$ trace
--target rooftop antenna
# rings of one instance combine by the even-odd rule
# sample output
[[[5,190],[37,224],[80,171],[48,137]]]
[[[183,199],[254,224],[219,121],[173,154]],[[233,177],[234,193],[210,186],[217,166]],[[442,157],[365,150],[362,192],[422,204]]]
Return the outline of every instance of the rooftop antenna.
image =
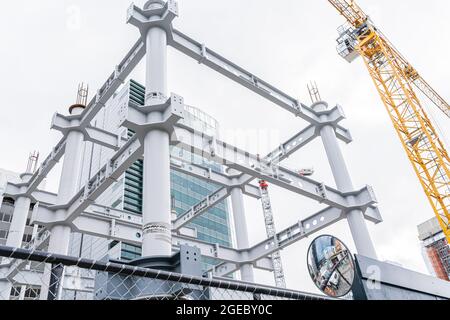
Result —
[[[39,160],[39,152],[37,151],[33,151],[35,152],[30,153],[27,166],[26,173],[34,174],[35,173],[37,168],[37,164]]]
[[[322,101],[318,87],[316,82],[312,82],[311,80],[310,84],[307,85],[311,100],[313,104],[318,102],[321,101]]]
[[[81,108],[85,109],[87,105],[88,96],[89,94],[89,86],[88,84],[81,83],[78,87],[76,100],[76,104],[72,105],[69,109],[69,112],[72,113],[72,110],[76,108]]]

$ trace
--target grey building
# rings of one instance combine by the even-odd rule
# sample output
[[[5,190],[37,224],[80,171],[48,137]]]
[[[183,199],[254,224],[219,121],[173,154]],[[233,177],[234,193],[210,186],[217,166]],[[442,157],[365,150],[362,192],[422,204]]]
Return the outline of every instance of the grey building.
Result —
[[[20,174],[8,170],[0,169],[0,245],[8,245],[8,235],[16,231],[11,228],[11,224],[13,216],[15,200],[11,198],[1,196],[5,187],[8,182],[15,183],[21,183]],[[27,284],[20,284],[12,287],[11,294],[11,299],[33,300],[40,296],[40,287]],[[38,226],[34,226],[30,222],[32,211],[34,204],[32,203],[30,207],[28,218],[26,223],[25,232],[22,239],[22,247],[26,247],[39,230]]]

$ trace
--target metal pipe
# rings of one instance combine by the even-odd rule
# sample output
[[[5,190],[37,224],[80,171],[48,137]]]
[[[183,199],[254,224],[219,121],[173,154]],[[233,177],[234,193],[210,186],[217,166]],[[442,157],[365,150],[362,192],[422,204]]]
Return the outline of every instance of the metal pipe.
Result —
[[[146,89],[146,105],[149,105],[157,103],[164,103],[166,99],[165,97],[167,93],[167,35],[165,30],[157,27],[153,27],[148,30],[146,41],[147,49],[146,64],[147,62]]]
[[[171,208],[170,185],[170,160],[169,137],[168,133],[157,130],[153,130],[147,133],[144,143],[144,170],[143,193],[143,223],[144,229],[142,253],[143,257],[162,256],[171,256],[172,252],[171,237]]]
[[[172,256],[171,224],[170,166],[170,138],[169,133],[158,129],[148,131],[144,140],[144,164],[143,199],[143,234],[142,253],[143,257]],[[167,36],[166,31],[158,27],[153,27],[148,30],[146,38],[147,52],[146,63],[146,106],[161,104],[166,101],[167,91]],[[155,111],[148,114],[148,121],[159,120],[161,113]],[[150,20],[158,18],[153,16]],[[161,5],[157,3],[153,5]]]

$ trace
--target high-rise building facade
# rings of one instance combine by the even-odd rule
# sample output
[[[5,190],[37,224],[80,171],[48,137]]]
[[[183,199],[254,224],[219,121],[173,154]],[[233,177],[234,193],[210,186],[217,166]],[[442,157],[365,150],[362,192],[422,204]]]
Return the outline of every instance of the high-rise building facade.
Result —
[[[450,248],[445,236],[441,229],[438,220],[433,218],[418,226],[419,236],[422,246],[422,253],[430,273],[438,278],[449,281],[450,277]]]

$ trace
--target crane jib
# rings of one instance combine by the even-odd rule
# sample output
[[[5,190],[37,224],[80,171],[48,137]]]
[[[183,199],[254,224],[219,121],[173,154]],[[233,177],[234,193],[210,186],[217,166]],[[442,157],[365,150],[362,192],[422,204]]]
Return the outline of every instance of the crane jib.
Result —
[[[361,56],[383,101],[407,155],[420,182],[439,223],[449,243],[450,243],[450,160],[442,140],[422,105],[415,90],[419,90],[423,94],[446,115],[450,118],[450,108],[448,103],[431,87],[381,32],[369,21],[368,17],[358,5],[352,0],[328,0],[347,20],[349,27],[339,30],[340,36],[338,43],[339,54],[349,62]]]

